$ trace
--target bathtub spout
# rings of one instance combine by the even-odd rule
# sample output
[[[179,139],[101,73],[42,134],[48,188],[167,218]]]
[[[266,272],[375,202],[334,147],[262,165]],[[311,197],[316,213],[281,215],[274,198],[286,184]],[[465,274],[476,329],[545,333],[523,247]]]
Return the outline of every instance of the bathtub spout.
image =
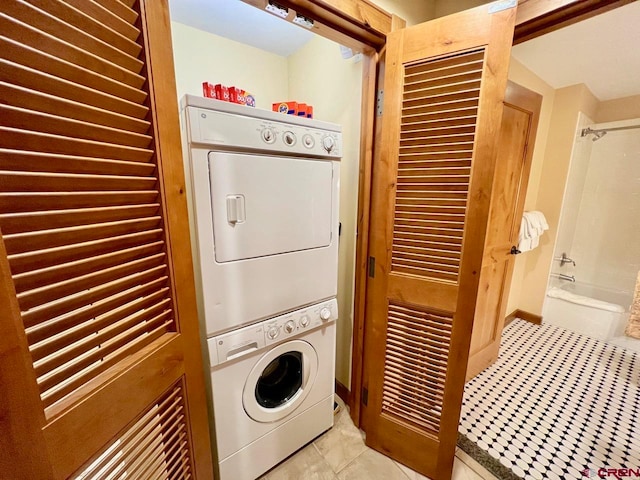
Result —
[[[575,276],[571,275],[561,274],[555,273],[551,273],[550,276],[575,283],[576,281]]]

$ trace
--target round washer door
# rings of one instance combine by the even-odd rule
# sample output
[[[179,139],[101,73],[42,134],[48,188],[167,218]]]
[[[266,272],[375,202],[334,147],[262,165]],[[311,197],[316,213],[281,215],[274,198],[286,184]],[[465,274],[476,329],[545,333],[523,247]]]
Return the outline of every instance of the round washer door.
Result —
[[[294,340],[276,346],[260,358],[251,371],[245,383],[243,394],[243,406],[246,412],[253,420],[265,423],[278,421],[293,413],[308,395],[314,383],[318,367],[318,357],[316,351],[309,343],[299,340]]]

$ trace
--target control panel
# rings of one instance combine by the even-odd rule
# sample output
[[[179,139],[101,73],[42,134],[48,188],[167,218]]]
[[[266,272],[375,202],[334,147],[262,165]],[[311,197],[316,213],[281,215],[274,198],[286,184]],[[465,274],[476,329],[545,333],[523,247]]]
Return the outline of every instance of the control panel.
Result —
[[[252,353],[265,347],[302,334],[338,319],[337,299],[332,299],[276,317],[208,339],[208,347],[211,367]]]
[[[313,119],[295,119],[297,124],[263,118],[253,118],[239,115],[200,108],[189,108],[188,112],[190,119],[193,141],[223,147],[229,147],[286,154],[302,155],[312,157],[330,157],[338,160],[342,155],[342,132],[316,127]],[[283,114],[274,114],[279,116]]]

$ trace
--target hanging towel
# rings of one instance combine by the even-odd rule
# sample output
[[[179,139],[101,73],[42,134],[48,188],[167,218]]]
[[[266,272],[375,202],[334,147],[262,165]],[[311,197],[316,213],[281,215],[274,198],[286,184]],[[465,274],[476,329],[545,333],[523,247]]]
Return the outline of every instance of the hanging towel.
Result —
[[[625,334],[630,337],[640,339],[640,271],[639,273],[636,282],[634,295],[632,303],[630,308],[629,319]]]
[[[531,250],[539,245],[539,239],[545,230],[549,230],[549,226],[543,213],[538,211],[531,211],[529,212],[524,212],[521,225],[518,242],[518,249],[522,252],[530,251]]]

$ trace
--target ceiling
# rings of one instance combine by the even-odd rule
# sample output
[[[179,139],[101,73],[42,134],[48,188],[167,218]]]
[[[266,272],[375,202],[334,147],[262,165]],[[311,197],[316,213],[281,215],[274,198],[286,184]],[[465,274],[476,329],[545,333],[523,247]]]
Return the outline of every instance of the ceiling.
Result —
[[[640,94],[640,2],[636,1],[627,5],[515,46],[512,52],[513,56],[554,88],[560,88],[584,82],[600,101]]]
[[[260,10],[239,0],[169,0],[171,20],[239,42],[246,44],[286,57],[297,51],[315,35],[301,27],[289,23],[269,13]]]

